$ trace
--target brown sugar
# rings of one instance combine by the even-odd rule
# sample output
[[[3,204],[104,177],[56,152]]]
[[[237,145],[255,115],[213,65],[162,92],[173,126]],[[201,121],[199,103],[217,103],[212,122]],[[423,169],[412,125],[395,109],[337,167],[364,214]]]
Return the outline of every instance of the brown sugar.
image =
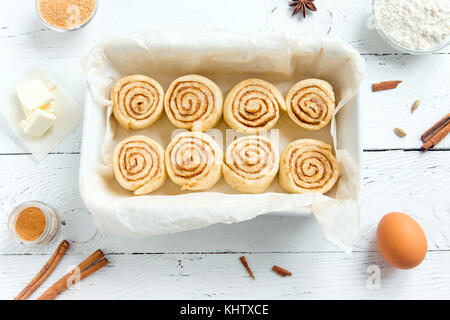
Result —
[[[33,241],[38,239],[43,233],[46,227],[46,219],[45,215],[42,210],[36,207],[29,207],[21,211],[18,216],[16,220],[15,230],[20,237],[21,238],[26,241]]]
[[[38,0],[38,8],[40,16],[49,24],[58,28],[69,30],[78,28],[87,22],[93,16],[96,6],[96,0]]]

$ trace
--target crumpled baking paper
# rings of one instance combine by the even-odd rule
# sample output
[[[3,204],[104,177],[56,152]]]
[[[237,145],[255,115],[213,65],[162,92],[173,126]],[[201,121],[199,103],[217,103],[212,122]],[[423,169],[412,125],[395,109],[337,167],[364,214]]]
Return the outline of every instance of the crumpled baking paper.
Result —
[[[130,135],[144,134],[167,146],[176,129],[165,116],[147,129],[127,131],[118,126],[111,115],[110,90],[114,83],[124,75],[145,74],[159,81],[165,90],[176,77],[186,74],[195,73],[208,77],[218,84],[225,95],[239,81],[252,77],[264,79],[276,85],[284,96],[295,82],[308,78],[319,78],[329,81],[334,87],[338,111],[357,94],[364,71],[364,61],[354,49],[341,41],[315,34],[244,35],[212,30],[183,31],[169,30],[118,37],[98,45],[92,49],[82,63],[94,102],[89,108],[101,108],[103,118],[95,124],[90,116],[85,121],[84,143],[93,144],[82,151],[98,153],[94,160],[84,164],[87,168],[80,176],[81,196],[91,213],[96,226],[105,231],[134,238],[177,232],[205,227],[217,223],[230,223],[248,220],[267,212],[312,212],[329,239],[345,251],[350,252],[359,230],[359,165],[346,149],[339,149],[338,141],[358,141],[353,138],[357,131],[338,138],[336,127],[349,125],[358,119],[354,116],[332,121],[330,125],[318,131],[307,131],[294,124],[283,111],[275,129],[279,129],[280,152],[292,141],[302,138],[315,138],[334,145],[342,174],[335,187],[325,195],[319,194],[286,194],[276,180],[265,193],[253,195],[237,193],[222,180],[208,192],[195,192],[181,191],[179,187],[168,180],[162,188],[152,194],[136,197],[130,192],[121,188],[114,178],[111,165],[112,150],[118,141]],[[216,137],[225,134],[226,126],[222,119],[217,128],[208,133]],[[99,134],[89,134],[89,127],[102,126]]]

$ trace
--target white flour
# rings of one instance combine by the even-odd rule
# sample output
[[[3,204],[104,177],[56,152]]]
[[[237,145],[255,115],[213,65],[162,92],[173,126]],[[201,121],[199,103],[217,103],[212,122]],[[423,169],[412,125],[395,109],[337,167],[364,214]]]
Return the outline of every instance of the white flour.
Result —
[[[388,37],[396,43],[403,47],[418,50],[424,50],[436,47],[449,40],[450,32],[450,0],[377,0],[375,4],[375,14],[379,25]]]

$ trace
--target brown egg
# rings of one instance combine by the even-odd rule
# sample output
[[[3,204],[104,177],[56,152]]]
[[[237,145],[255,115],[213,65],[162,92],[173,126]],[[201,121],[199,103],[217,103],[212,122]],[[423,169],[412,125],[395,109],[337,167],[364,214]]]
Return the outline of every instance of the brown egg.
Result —
[[[416,220],[406,214],[399,212],[391,212],[384,216],[379,223],[377,230],[377,245],[380,252],[384,259],[392,266],[401,269],[409,269],[417,266],[424,260],[427,250],[427,241],[426,236],[423,230]]]

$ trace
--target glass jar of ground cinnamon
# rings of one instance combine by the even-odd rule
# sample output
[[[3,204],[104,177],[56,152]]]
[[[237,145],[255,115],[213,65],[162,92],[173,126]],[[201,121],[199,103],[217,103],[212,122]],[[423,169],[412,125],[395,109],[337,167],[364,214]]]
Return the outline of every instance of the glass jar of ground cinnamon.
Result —
[[[18,241],[27,245],[38,245],[48,243],[54,239],[58,233],[59,229],[59,218],[55,210],[45,203],[38,201],[28,201],[16,207],[9,216],[8,225],[11,236]]]

